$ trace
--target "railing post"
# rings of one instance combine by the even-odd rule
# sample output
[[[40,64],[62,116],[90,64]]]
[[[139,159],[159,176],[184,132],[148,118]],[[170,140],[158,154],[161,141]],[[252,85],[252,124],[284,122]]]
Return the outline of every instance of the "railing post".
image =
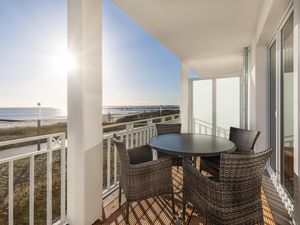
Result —
[[[118,184],[117,183],[117,150],[115,144],[114,146],[114,185]]]
[[[107,189],[111,188],[110,187],[110,181],[111,165],[111,138],[108,138],[107,141]]]
[[[65,138],[65,134],[62,134],[61,139],[61,222],[64,223],[66,219],[65,220],[66,216],[65,207],[66,206],[65,202],[66,192],[66,155],[66,147]]]
[[[48,149],[47,156],[47,225],[52,225],[52,136],[47,139],[47,151]]]
[[[143,131],[143,145],[147,144],[147,135],[146,137],[147,132],[147,128],[144,128]]]
[[[171,121],[174,121],[175,120],[175,116],[173,114],[171,117]]]
[[[30,197],[29,204],[29,223],[30,225],[34,225],[34,191],[35,187],[34,174],[35,174],[34,169],[34,162],[35,157],[33,156],[31,156],[30,159],[30,181],[29,190],[30,188],[29,195],[29,199]]]
[[[13,225],[14,215],[14,202],[13,198],[14,192],[14,183],[13,179],[14,173],[14,161],[10,161],[9,164],[9,169],[8,173],[9,177],[9,182],[8,186],[9,190],[8,197],[9,215],[8,217],[9,223],[9,225]]]
[[[149,134],[149,138],[152,138],[153,136],[153,123],[152,119],[147,121],[147,125],[149,128],[150,133]]]
[[[126,124],[126,148],[129,148],[129,133],[130,129],[129,124]]]
[[[139,131],[139,146],[142,146],[143,145],[142,140],[143,133],[141,128]]]
[[[149,143],[150,142],[150,138],[152,138],[152,120],[148,120],[147,123],[147,141],[145,142]]]
[[[134,146],[134,123],[131,123],[131,127],[130,125],[131,129],[130,136],[130,145],[132,149]]]
[[[135,147],[138,147],[139,146],[139,142],[138,144],[139,140],[138,137],[139,139],[139,132],[140,131],[136,130],[135,135]]]

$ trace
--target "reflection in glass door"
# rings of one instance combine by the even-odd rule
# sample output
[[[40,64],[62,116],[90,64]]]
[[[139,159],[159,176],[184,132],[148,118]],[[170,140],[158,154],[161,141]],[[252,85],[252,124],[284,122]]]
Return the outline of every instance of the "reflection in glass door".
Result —
[[[281,87],[281,109],[282,113],[281,120],[281,128],[282,158],[282,181],[284,186],[289,194],[293,199],[294,189],[294,174],[293,170],[294,166],[294,149],[293,122],[294,124],[293,115],[293,89],[294,84],[293,79],[294,79],[293,62],[293,16],[288,21],[284,27],[282,31],[282,64]]]

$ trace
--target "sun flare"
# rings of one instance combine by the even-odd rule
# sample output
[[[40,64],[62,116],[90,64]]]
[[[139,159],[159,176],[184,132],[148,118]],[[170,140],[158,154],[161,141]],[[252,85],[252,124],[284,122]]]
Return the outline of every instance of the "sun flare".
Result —
[[[52,67],[55,71],[60,72],[66,73],[74,71],[78,66],[78,63],[74,55],[71,53],[67,51],[57,51],[53,53],[52,58]]]
[[[57,67],[62,70],[62,71],[67,72],[73,71],[77,67],[77,63],[75,58],[74,55],[69,52],[63,52],[57,56]]]

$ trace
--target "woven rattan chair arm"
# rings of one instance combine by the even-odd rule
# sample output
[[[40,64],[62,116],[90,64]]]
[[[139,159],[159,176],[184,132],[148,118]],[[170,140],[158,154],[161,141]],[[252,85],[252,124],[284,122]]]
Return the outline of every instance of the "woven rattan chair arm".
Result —
[[[130,164],[139,164],[147,162],[152,161],[152,152],[151,148],[147,145],[145,145],[143,146],[137,147],[129,149],[128,150],[128,154],[130,162]]]
[[[232,153],[230,153],[236,155],[240,155],[247,154],[245,155],[249,154],[247,155],[252,154],[254,154],[254,150],[238,150],[240,151],[235,151]]]
[[[222,191],[222,187],[221,183],[214,179],[209,179],[209,177],[207,177],[201,174],[197,169],[190,165],[186,162],[184,162],[183,165],[183,169],[184,189],[186,189],[190,192],[192,193],[196,193],[201,196],[205,197],[208,201],[213,200],[215,200],[221,192]]]
[[[149,174],[152,176],[154,176],[161,173],[163,171],[170,171],[172,168],[172,160],[169,158],[160,158],[160,159],[147,162],[139,164],[133,165],[131,164],[129,167],[129,175],[135,175],[140,174],[138,175],[145,174]]]

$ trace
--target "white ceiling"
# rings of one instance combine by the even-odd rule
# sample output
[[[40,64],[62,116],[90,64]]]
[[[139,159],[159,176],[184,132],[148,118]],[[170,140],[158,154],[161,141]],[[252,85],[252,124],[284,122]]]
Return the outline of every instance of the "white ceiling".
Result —
[[[199,74],[206,77],[212,76],[235,75],[242,73],[243,63],[243,55],[242,53],[239,53],[235,54],[228,54],[223,56],[209,57],[199,60],[191,60],[190,62],[190,66]]]
[[[193,69],[201,75],[216,73],[238,73],[242,71],[242,52],[244,47],[250,46],[256,29],[258,19],[263,2],[263,0],[150,0],[114,0],[118,6],[122,8],[125,12],[160,42],[174,53],[178,58],[190,61]],[[222,72],[222,66],[225,66],[224,71]]]

